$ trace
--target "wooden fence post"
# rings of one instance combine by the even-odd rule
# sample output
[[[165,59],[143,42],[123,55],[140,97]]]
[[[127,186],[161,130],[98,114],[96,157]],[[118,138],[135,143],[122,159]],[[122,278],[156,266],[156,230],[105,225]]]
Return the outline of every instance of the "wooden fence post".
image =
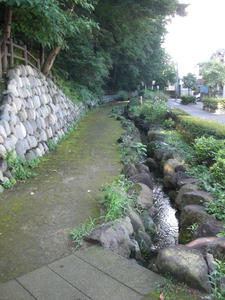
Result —
[[[8,61],[7,57],[8,51],[6,43],[6,39],[4,39],[3,44],[3,52],[2,50],[3,54],[3,72],[7,70],[7,63]]]
[[[28,65],[28,61],[27,52],[27,47],[28,46],[24,45],[24,53],[25,65]]]
[[[40,59],[38,59],[37,62],[37,67],[39,71],[41,70],[40,61]]]
[[[10,52],[9,51],[10,55],[10,66],[13,66],[14,64],[14,54],[13,45],[13,41],[14,40],[10,39],[10,48],[9,46]]]

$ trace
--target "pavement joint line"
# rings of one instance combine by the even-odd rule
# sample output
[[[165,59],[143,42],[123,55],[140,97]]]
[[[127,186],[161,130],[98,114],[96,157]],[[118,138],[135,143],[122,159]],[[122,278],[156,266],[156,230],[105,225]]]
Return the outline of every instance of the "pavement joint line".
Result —
[[[31,291],[26,288],[19,280],[19,278],[15,278],[15,281],[25,290],[36,300],[37,300],[39,299],[35,297],[31,292]]]
[[[56,270],[51,269],[48,265],[46,267],[51,271],[57,275],[59,277],[69,284],[71,286],[76,289],[88,298],[92,300],[95,300],[86,294],[81,290],[66,279],[55,271]]]
[[[144,294],[142,294],[136,290],[131,287],[120,281],[119,280],[108,273],[100,269],[94,265],[77,256],[76,254],[71,254],[73,255],[80,259],[80,260],[93,267],[99,271],[103,273],[112,279],[116,281],[122,285],[126,287],[135,292],[135,293],[141,295],[139,296],[144,296]]]

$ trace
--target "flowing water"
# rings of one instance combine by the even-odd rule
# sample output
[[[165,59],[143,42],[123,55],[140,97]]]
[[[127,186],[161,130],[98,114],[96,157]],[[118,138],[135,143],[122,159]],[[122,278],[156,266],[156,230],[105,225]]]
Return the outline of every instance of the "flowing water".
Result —
[[[163,188],[160,183],[156,183],[153,190],[154,196],[154,214],[153,218],[155,223],[157,227],[154,241],[156,249],[160,249],[172,246],[178,243],[178,239],[179,231],[178,221],[175,215],[176,211],[171,205],[169,197],[163,192]]]

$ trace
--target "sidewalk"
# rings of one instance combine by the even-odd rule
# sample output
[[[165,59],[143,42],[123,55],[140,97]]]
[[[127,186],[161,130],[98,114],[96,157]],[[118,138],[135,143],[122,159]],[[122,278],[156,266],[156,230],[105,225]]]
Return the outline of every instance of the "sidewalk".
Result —
[[[101,300],[131,300],[142,299],[144,295],[148,294],[156,289],[157,284],[161,283],[166,279],[114,253],[99,246],[93,246],[82,251],[75,252],[75,253],[20,277],[0,285],[0,300],[29,300],[33,299],[40,300],[84,300],[88,299]]]
[[[169,99],[167,103],[168,106],[173,107],[179,108],[184,110],[190,114],[191,115],[195,117],[203,119],[216,121],[225,124],[225,115],[223,114],[218,114],[212,113],[202,110],[202,106],[203,106],[201,102],[199,102],[196,104],[183,105],[174,99]]]

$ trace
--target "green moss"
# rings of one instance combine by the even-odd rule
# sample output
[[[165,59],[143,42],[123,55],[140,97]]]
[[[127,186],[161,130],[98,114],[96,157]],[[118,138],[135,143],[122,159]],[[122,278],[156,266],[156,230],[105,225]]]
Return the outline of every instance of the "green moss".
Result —
[[[68,246],[65,242],[65,235],[69,233],[71,228],[78,228],[81,223],[89,217],[98,217],[99,213],[98,199],[101,185],[112,182],[119,173],[120,165],[119,147],[115,144],[123,131],[119,122],[107,117],[111,108],[102,108],[102,109],[89,112],[76,129],[67,139],[59,143],[58,147],[45,156],[39,165],[34,171],[38,176],[16,184],[12,189],[4,192],[0,199],[0,267],[2,271],[0,275],[0,282],[8,280],[48,263],[68,252]],[[42,256],[45,249],[47,249],[46,255]]]

